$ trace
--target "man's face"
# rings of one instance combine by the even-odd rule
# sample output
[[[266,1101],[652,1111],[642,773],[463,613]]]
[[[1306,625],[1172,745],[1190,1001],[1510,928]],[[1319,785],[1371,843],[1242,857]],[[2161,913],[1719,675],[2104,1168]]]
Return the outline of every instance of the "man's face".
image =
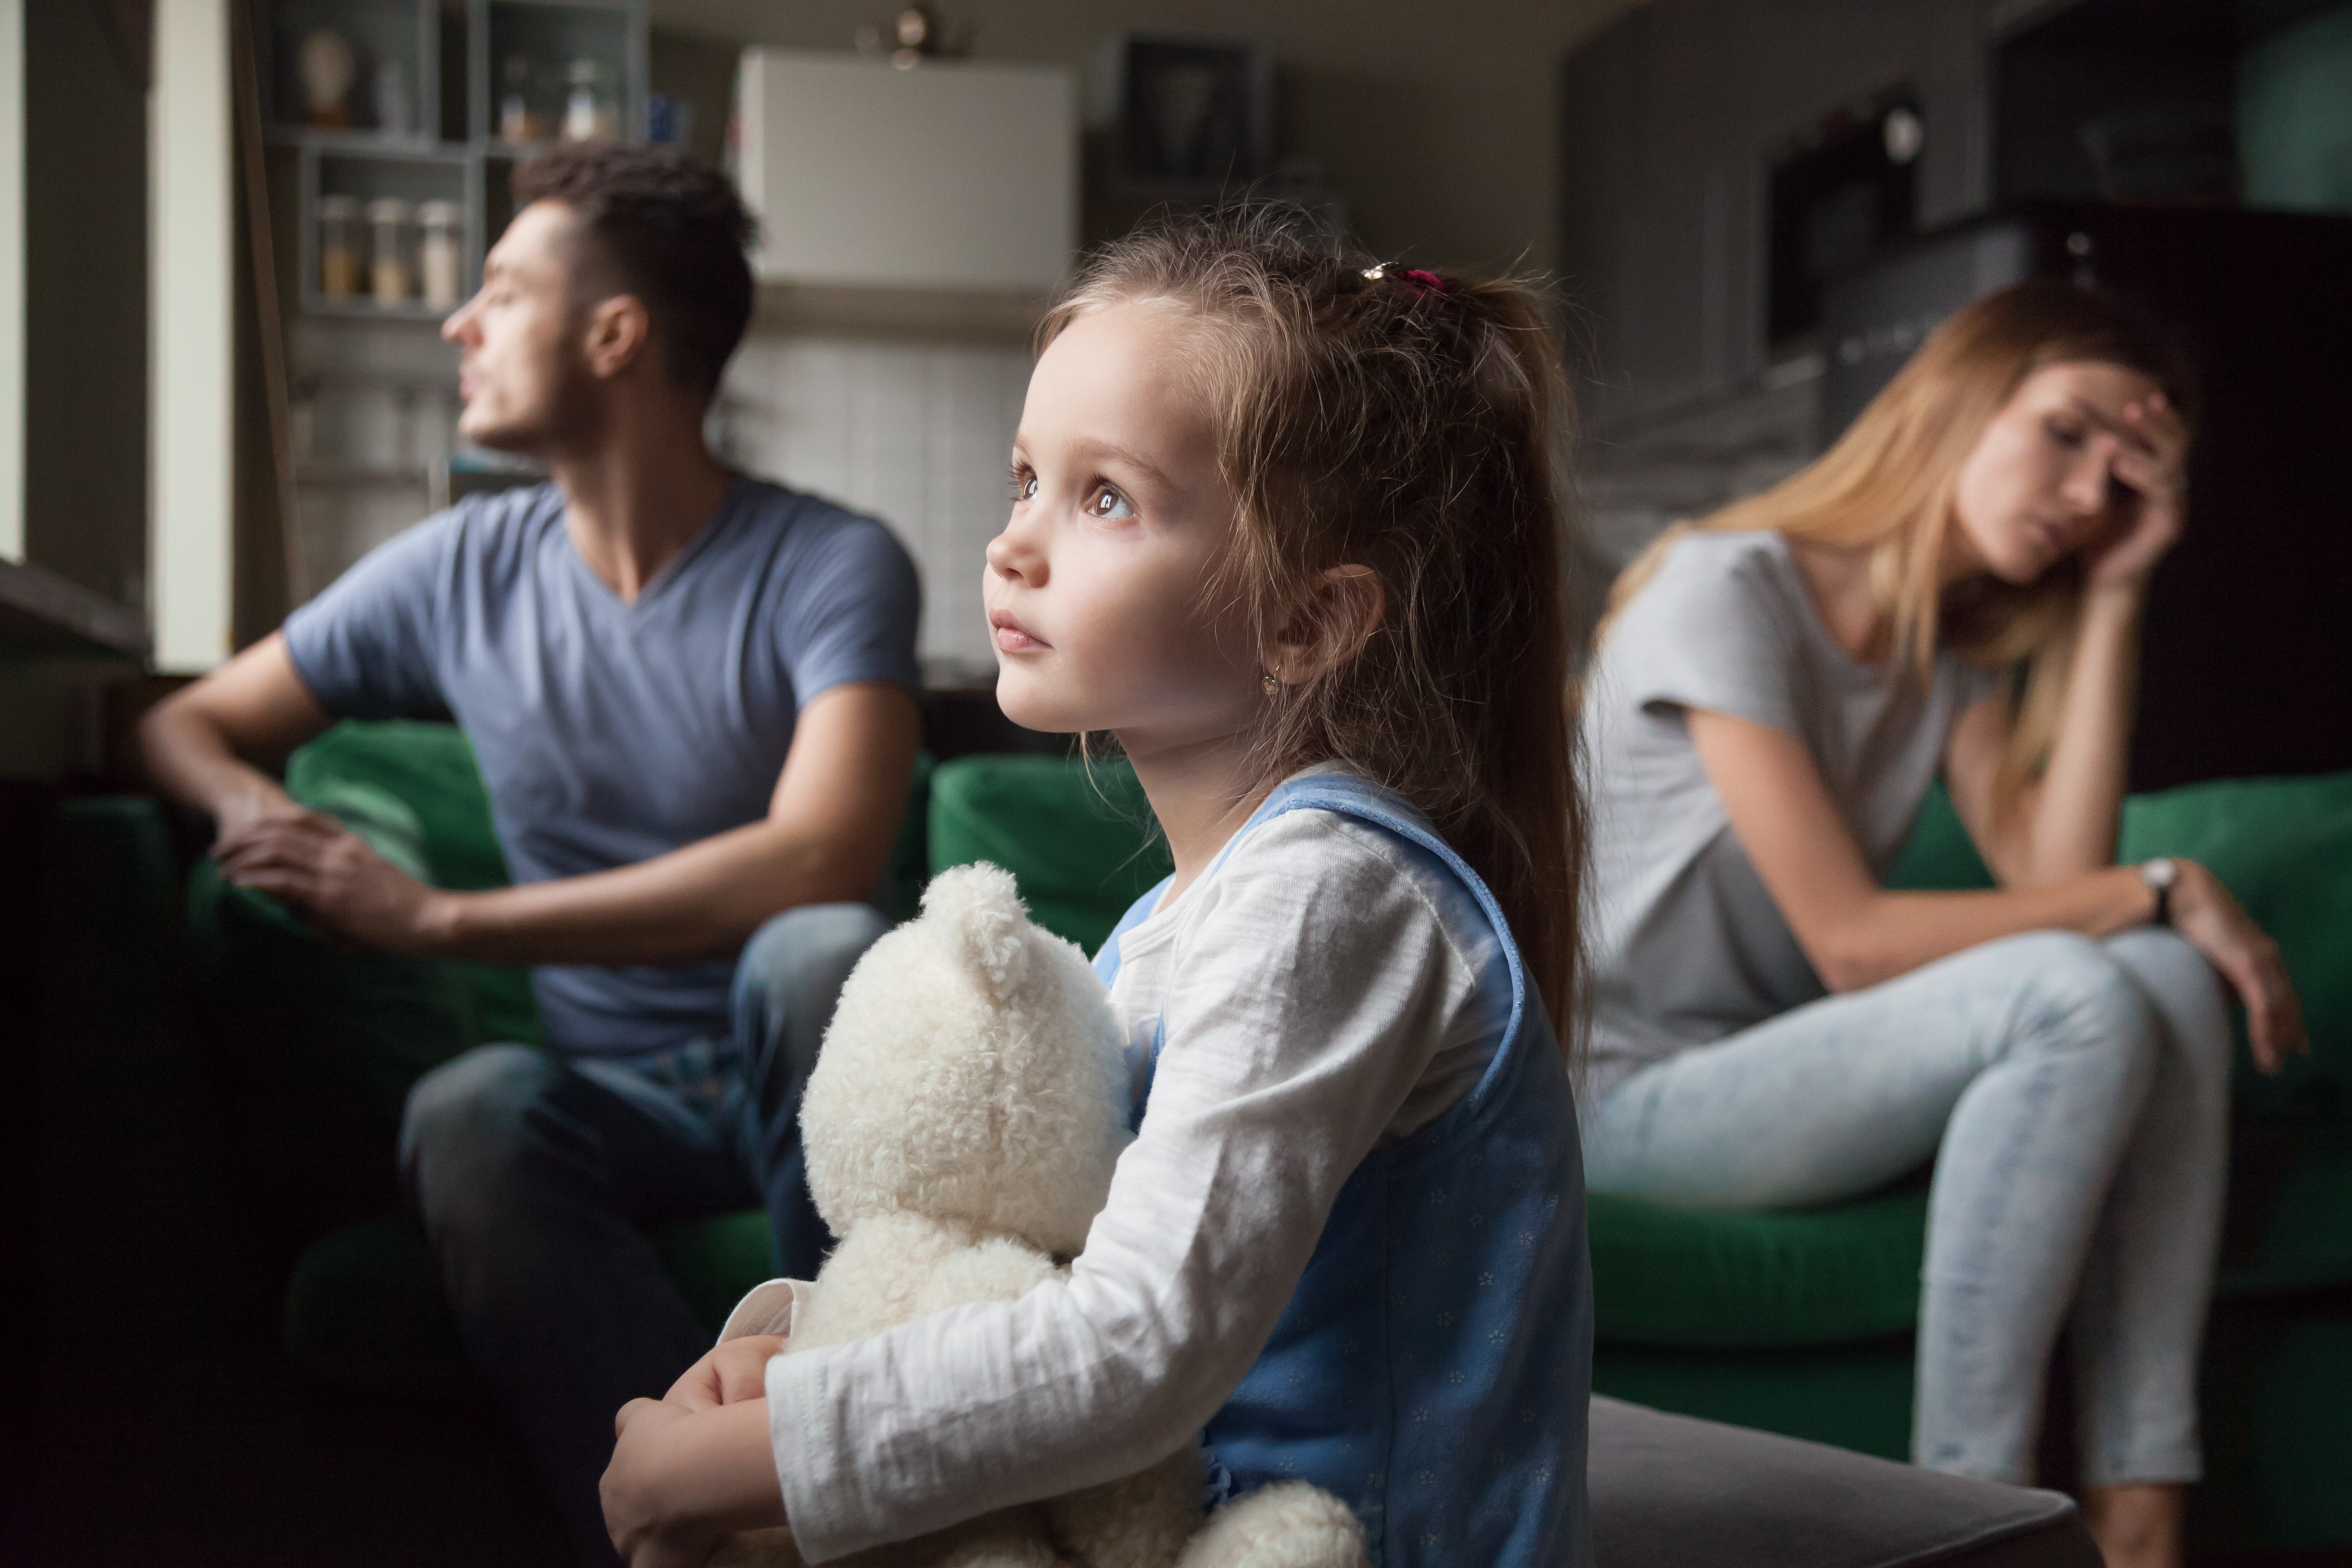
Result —
[[[442,335],[461,348],[460,394],[465,405],[457,427],[461,437],[487,447],[531,454],[593,432],[597,385],[583,356],[573,290],[575,216],[562,204],[541,201],[519,213],[485,259],[482,289],[446,321]]]

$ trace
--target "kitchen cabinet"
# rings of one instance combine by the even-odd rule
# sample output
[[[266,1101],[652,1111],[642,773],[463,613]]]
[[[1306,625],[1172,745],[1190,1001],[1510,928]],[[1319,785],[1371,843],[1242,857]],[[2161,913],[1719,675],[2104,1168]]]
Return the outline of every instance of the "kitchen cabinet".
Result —
[[[1065,68],[975,61],[926,62],[908,69],[857,55],[757,48],[744,51],[738,79],[738,177],[746,200],[762,224],[755,273],[763,284],[822,289],[887,290],[974,297],[1045,296],[1063,282],[1076,247],[1078,130],[1075,76]]]

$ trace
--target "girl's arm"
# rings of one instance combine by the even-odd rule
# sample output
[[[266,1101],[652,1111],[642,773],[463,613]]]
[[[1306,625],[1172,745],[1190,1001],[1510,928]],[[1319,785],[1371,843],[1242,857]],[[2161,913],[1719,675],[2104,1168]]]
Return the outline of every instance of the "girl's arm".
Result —
[[[1691,737],[1738,841],[1824,984],[1834,993],[1860,989],[1983,942],[2032,931],[2069,930],[2097,937],[2145,923],[2156,900],[2134,867],[2110,867],[2032,886],[1979,892],[1893,892],[1879,886],[1847,829],[1804,742],[1783,731],[1719,713],[1685,709]],[[2305,1048],[2300,1005],[2273,942],[2253,924],[2220,880],[2193,862],[2180,861],[2170,906],[2173,927],[2221,971],[2247,1006],[2250,1036],[2259,1065],[2275,1071],[2284,1053]]]

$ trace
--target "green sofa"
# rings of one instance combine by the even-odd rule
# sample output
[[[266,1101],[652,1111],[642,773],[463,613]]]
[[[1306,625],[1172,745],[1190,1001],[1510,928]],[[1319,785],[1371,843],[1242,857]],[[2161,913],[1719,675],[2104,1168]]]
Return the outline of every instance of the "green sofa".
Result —
[[[2189,855],[2213,867],[2280,939],[2310,1011],[2315,1051],[2276,1081],[2241,1072],[2229,1228],[2204,1383],[2210,1476],[2192,1501],[2192,1541],[2205,1551],[2352,1546],[2352,784],[2350,775],[2200,785],[2128,803],[2122,853]],[[200,865],[189,890],[191,980],[200,1024],[224,1077],[239,1164],[302,1249],[285,1302],[286,1348],[310,1375],[341,1386],[425,1394],[467,1379],[424,1245],[392,1201],[390,1139],[406,1082],[436,1061],[486,1039],[533,1037],[528,994],[516,972],[349,954],[318,941],[265,899],[222,886]],[[1925,1207],[1925,1173],[1890,1191],[1825,1210],[1759,1214],[1686,1212],[1604,1193],[1591,1198],[1597,1311],[1596,1390],[1639,1403],[1900,1458],[1908,1443],[1912,1343]],[[960,758],[928,774],[909,812],[892,881],[903,911],[926,872],[980,858],[1013,868],[1041,922],[1090,949],[1167,864],[1130,773],[1038,757]],[[463,738],[445,726],[343,725],[298,754],[288,777],[296,796],[343,818],[394,858],[448,886],[488,886],[503,876]],[[662,1228],[655,1240],[696,1309],[714,1325],[743,1289],[769,1271],[764,1223],[747,1213]],[[1940,796],[1923,814],[1895,881],[1923,888],[1985,885],[1985,872]]]

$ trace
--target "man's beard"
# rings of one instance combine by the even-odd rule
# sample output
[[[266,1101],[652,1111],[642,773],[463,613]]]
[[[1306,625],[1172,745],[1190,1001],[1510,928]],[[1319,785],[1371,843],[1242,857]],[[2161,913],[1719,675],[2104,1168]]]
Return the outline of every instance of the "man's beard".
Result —
[[[460,431],[466,439],[481,447],[543,460],[554,451],[593,444],[601,434],[604,420],[598,384],[580,355],[565,353],[546,383],[547,390],[538,405],[489,428]]]

